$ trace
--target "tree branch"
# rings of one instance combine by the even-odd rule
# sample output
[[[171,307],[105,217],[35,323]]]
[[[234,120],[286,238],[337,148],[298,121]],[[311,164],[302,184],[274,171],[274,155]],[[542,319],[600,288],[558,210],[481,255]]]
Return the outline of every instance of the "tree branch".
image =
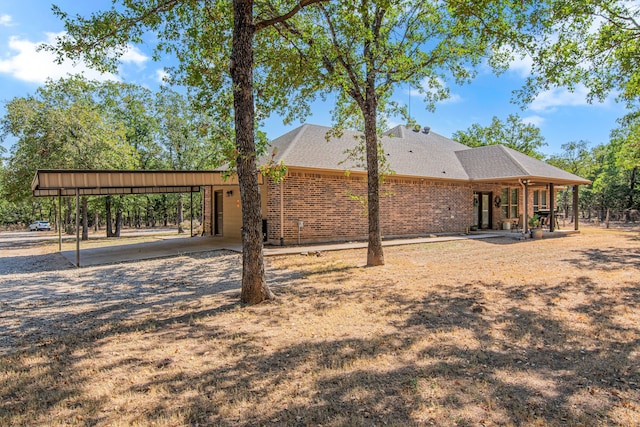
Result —
[[[305,7],[318,3],[327,2],[330,0],[302,0],[287,13],[273,18],[260,21],[255,24],[255,28],[256,32],[266,28],[285,21],[289,19],[295,15],[301,10]]]

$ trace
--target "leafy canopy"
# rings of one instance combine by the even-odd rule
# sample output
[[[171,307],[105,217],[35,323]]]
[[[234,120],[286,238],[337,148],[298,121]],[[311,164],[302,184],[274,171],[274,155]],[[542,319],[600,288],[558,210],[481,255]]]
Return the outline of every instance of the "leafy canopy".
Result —
[[[482,126],[478,124],[474,124],[465,131],[458,131],[453,134],[453,139],[465,145],[472,147],[500,144],[521,152],[535,158],[541,159],[545,156],[539,151],[539,148],[546,145],[544,138],[541,134],[540,129],[534,125],[529,123],[524,123],[520,117],[516,114],[510,114],[504,123],[498,117],[494,116],[490,125],[486,126]]]

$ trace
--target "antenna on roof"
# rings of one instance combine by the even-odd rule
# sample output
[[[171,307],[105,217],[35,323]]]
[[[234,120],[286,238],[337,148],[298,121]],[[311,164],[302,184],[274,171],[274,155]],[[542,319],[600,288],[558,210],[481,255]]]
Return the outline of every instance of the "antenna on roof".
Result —
[[[425,126],[423,129],[423,131],[425,134],[429,134],[430,130],[430,127],[429,126]]]

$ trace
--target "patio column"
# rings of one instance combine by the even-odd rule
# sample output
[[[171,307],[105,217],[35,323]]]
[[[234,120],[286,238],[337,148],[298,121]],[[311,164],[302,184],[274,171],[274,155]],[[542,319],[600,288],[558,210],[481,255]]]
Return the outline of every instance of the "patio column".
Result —
[[[528,231],[528,180],[524,180],[522,181],[523,191],[523,207],[524,211],[523,216],[523,233],[526,235]]]
[[[550,196],[550,202],[549,204],[550,208],[550,232],[554,232],[555,230],[555,193],[554,184],[550,182],[549,186]]]
[[[579,186],[574,184],[573,189],[573,206],[574,224],[574,228],[577,232],[579,229],[579,222],[578,203],[578,194],[579,194],[578,190]]]

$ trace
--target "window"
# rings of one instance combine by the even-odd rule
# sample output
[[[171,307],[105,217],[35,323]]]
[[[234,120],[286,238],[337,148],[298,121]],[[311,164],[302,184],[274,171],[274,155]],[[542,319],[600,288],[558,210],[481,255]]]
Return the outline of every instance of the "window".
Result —
[[[534,212],[539,210],[543,210],[548,209],[547,198],[547,190],[534,190],[533,193],[533,206]]]
[[[502,218],[518,218],[518,188],[503,188],[501,198],[501,210]]]
[[[509,206],[508,202],[509,198],[509,189],[507,188],[502,188],[501,201],[501,214],[502,218],[509,218]]]
[[[518,189],[516,188],[511,188],[511,196],[509,201],[510,203],[510,217],[513,218],[517,218],[518,216]]]

